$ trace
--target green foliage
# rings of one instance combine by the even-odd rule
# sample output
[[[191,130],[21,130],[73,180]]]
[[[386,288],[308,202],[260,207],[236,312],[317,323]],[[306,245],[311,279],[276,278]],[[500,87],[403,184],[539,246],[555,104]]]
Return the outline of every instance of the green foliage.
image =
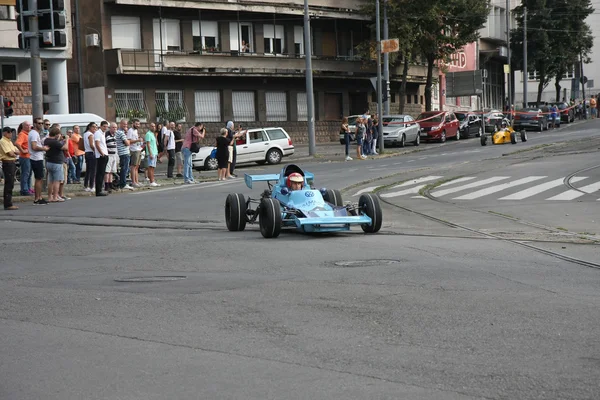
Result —
[[[157,103],[157,121],[162,123],[166,122],[175,121],[185,121],[187,112],[183,106],[174,106],[170,107],[168,112],[165,107],[159,106]]]
[[[136,109],[127,109],[125,110],[117,110],[117,118],[124,118],[129,120],[134,119],[147,119],[148,115],[147,114],[144,110]]]

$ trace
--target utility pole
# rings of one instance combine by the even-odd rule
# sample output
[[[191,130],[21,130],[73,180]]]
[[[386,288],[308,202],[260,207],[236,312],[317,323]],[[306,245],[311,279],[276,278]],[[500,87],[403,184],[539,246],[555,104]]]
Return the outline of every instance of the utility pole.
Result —
[[[306,70],[305,74],[306,78],[307,113],[308,125],[309,153],[310,156],[314,156],[316,152],[315,143],[315,129],[314,106],[313,78],[312,71],[312,50],[311,39],[310,22],[308,8],[308,0],[304,0],[304,49],[306,65]]]
[[[527,108],[528,101],[527,97],[528,83],[528,76],[527,43],[527,7],[524,7],[523,22],[523,30],[524,34],[523,41],[523,108]]]
[[[386,87],[382,89],[386,91],[386,100],[384,103],[384,115],[390,115],[390,95],[389,62],[389,54],[387,51],[384,55],[383,78],[386,83]],[[388,0],[384,0],[383,21],[384,22],[383,29],[383,39],[387,40],[389,39],[387,10],[388,6]]]
[[[512,120],[512,96],[511,73],[511,61],[510,38],[510,0],[506,0],[506,32],[508,67],[509,65],[507,85],[508,95],[507,94],[509,109],[509,120],[513,121]]]
[[[379,0],[376,0],[376,22],[377,58],[377,118],[381,127],[382,121],[382,85],[381,62],[381,38],[380,15],[380,4]],[[384,142],[381,137],[378,141],[379,147],[379,152],[384,152]]]
[[[586,103],[585,86],[586,82],[584,74],[582,53],[580,51],[580,60],[581,78],[582,87],[583,109],[583,113],[584,119],[587,119],[587,108]]]
[[[34,120],[37,118],[43,118],[43,94],[42,79],[41,60],[39,46],[38,12],[37,0],[20,0],[23,1],[28,1],[30,15],[29,18],[29,31],[31,34],[29,37],[29,44],[31,56],[30,63],[31,84],[32,96],[32,115]]]

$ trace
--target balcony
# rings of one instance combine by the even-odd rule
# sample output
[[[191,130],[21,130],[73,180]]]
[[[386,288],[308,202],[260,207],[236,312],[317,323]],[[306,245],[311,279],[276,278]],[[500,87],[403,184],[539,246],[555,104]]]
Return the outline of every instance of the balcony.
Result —
[[[191,52],[146,50],[111,49],[105,51],[106,70],[109,75],[155,75],[159,74],[200,76],[207,75],[238,75],[242,73],[246,76],[285,76],[293,77],[305,75],[305,56],[282,55],[229,52]],[[371,77],[377,73],[374,65],[366,65],[357,57],[319,57],[313,56],[312,67],[315,76],[340,77],[356,77],[360,78]],[[415,65],[410,68],[410,81],[419,81],[426,76],[426,67],[421,65]],[[391,76],[401,75],[401,65],[390,69]]]

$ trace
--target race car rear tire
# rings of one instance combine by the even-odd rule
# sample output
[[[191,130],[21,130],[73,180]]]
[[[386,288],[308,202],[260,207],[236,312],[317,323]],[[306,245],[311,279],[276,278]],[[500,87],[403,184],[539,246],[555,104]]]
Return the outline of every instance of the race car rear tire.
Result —
[[[510,139],[512,144],[516,144],[517,143],[516,134],[514,131],[510,133]]]
[[[245,228],[247,220],[246,212],[247,210],[247,205],[243,194],[234,193],[228,195],[226,201],[225,206],[225,210],[226,224],[229,231],[243,231]]]
[[[527,135],[525,130],[522,130],[521,133],[521,140],[522,142],[526,142],[527,140]]]
[[[482,146],[486,146],[487,144],[488,137],[487,137],[484,132],[480,138],[480,142]]]
[[[278,237],[281,231],[282,221],[281,210],[279,202],[271,198],[263,198],[259,206],[259,222],[261,234],[265,238],[274,238]]]
[[[332,204],[336,206],[343,206],[343,202],[341,192],[338,190],[331,189],[327,189],[324,198],[325,201]]]
[[[359,199],[359,208],[363,214],[371,218],[372,222],[371,225],[365,224],[361,225],[362,230],[366,233],[375,233],[379,231],[382,225],[382,210],[378,199],[375,195],[366,193],[361,195]]]

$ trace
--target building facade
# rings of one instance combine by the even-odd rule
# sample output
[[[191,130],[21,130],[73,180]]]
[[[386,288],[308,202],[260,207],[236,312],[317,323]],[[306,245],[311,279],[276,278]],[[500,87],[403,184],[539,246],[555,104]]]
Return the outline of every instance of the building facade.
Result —
[[[270,125],[284,126],[299,142],[307,140],[306,133],[307,110],[306,106],[303,7],[302,0],[283,1],[279,0],[233,2],[229,1],[175,0],[151,1],[129,0],[100,1],[96,0],[79,0],[78,23],[73,36],[81,38],[74,48],[75,56],[69,64],[69,81],[81,87],[82,111],[96,113],[112,120],[137,118],[146,123],[174,120],[187,125],[194,121],[208,122],[215,128],[229,119],[248,127]],[[360,15],[360,0],[310,0],[309,4],[311,19],[312,60],[317,140],[331,140],[338,132],[342,116],[375,111],[376,97],[369,78],[376,75],[375,63],[360,58],[356,46],[372,37],[367,16]],[[426,70],[425,65],[413,65],[410,70],[406,111],[417,114],[423,109],[423,88]],[[401,68],[392,66],[390,70],[391,94],[391,110],[398,108]]]
[[[0,94],[14,101],[13,107],[15,115],[31,115],[31,104],[25,102],[25,97],[31,96],[30,53],[19,48],[18,35],[15,7],[17,0],[0,0],[0,61]],[[44,104],[44,111],[53,114],[61,114],[68,113],[70,101],[67,74],[67,61],[71,56],[71,45],[72,39],[70,33],[71,29],[70,6],[67,1],[65,7],[67,42],[70,45],[66,48],[44,48],[40,50],[43,66],[44,94],[59,95],[59,103]]]

